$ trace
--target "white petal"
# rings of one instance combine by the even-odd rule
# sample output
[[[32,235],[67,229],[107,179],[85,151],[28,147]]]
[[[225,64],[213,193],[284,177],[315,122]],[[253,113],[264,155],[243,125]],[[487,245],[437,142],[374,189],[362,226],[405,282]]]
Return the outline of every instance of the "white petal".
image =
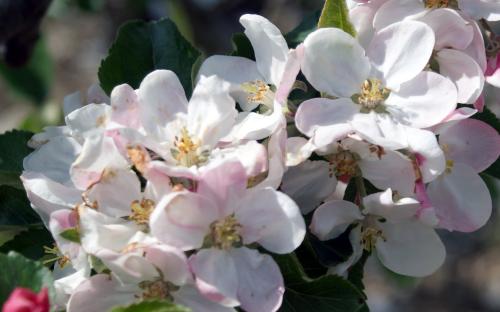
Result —
[[[351,22],[356,29],[357,36],[356,37],[363,47],[367,48],[375,32],[375,29],[373,23],[375,15],[378,11],[381,5],[383,5],[387,0],[373,0],[371,1],[362,3],[362,4],[355,7],[349,11],[349,15]]]
[[[248,312],[277,311],[281,305],[284,292],[285,292],[284,282],[279,267],[270,255],[262,254],[255,250],[243,247],[230,250],[230,253],[234,260],[238,274],[238,289],[237,293],[241,308]]]
[[[250,41],[254,49],[258,70],[266,78],[266,82],[279,86],[283,75],[288,58],[288,46],[283,36],[278,28],[265,18],[258,15],[246,14],[240,17],[240,23],[245,27],[245,34]]]
[[[152,235],[162,242],[182,249],[187,250],[198,248],[202,246],[204,238],[209,232],[209,225],[219,217],[217,207],[208,198],[186,191],[172,193],[166,196],[158,203],[150,217],[150,226]]]
[[[26,157],[23,161],[23,166],[25,171],[41,173],[47,177],[61,184],[72,185],[70,178],[69,171],[71,164],[74,162],[81,150],[80,144],[71,137],[59,136],[54,138]]]
[[[237,296],[238,286],[238,273],[235,261],[229,252],[222,250],[212,248],[210,249],[202,249],[190,257],[189,262],[190,267],[196,278],[196,284],[200,293],[210,300],[225,306],[232,307],[240,304]]]
[[[474,59],[479,65],[484,72],[487,67],[487,63],[485,47],[484,40],[481,30],[478,24],[473,20],[469,18],[465,17],[465,18],[471,25],[473,27],[474,35],[473,39],[469,47],[463,51]]]
[[[484,0],[474,1],[462,0],[458,0],[459,6],[461,10],[462,10],[475,19],[479,19],[483,18],[489,21],[500,21],[500,5],[497,1],[493,0]]]
[[[369,113],[360,113],[356,114],[351,122],[352,128],[364,139],[370,143],[384,147],[388,149],[395,150],[407,147],[407,139],[405,133],[405,127],[389,114],[378,114],[373,111]]]
[[[65,96],[63,100],[63,108],[64,118],[72,112],[82,107],[84,104],[82,101],[82,97],[80,91],[76,91],[78,92],[75,92]]]
[[[203,78],[198,82],[188,105],[188,129],[190,134],[201,141],[203,145],[213,146],[223,137],[228,134],[234,123],[237,115],[234,101],[229,94],[229,83],[223,81],[214,76]]]
[[[350,224],[363,219],[363,217],[358,206],[350,202],[342,200],[334,200],[325,203],[318,207],[314,213],[310,228],[311,232],[321,240],[327,240],[335,238],[344,232]]]
[[[126,84],[122,84],[113,88],[111,95],[111,105],[112,109],[111,116],[111,120],[121,125],[136,129],[139,129],[141,125],[139,103],[137,94],[133,88]]]
[[[406,21],[393,24],[379,31],[374,37],[367,50],[367,54],[373,67],[371,72],[377,75],[375,76],[382,80],[389,89],[397,90],[401,84],[412,79],[424,69],[428,62],[433,51],[435,40],[434,34],[431,28],[424,23],[413,21]]]
[[[146,76],[141,83],[140,87],[137,91],[141,121],[146,131],[158,138],[164,138],[165,128],[169,122],[176,119],[176,114],[187,112],[187,99],[183,88],[179,80],[174,72],[167,70],[155,70]]]
[[[284,106],[288,105],[287,104],[287,99],[289,94],[293,88],[300,70],[304,55],[304,46],[305,45],[301,44],[295,48],[297,49],[291,49],[288,53],[288,60],[284,69],[283,75],[280,83],[277,87],[275,96],[275,100]]]
[[[191,279],[191,275],[185,254],[179,249],[166,245],[152,245],[145,249],[145,259],[154,265],[159,270],[162,272],[164,280],[171,282],[179,286],[184,285],[187,281]]]
[[[466,54],[460,51],[449,49],[445,49],[437,52],[436,59],[439,64],[439,70],[441,74],[454,82],[458,91],[458,97],[457,99],[459,103],[472,104],[477,101],[483,90],[485,80],[483,72],[475,60]]]
[[[320,203],[332,193],[334,192],[337,182],[334,174],[330,172],[329,163],[325,161],[307,161],[299,165],[288,169],[284,176],[283,182],[280,189],[294,199],[300,208],[303,214],[307,214],[314,210]]]
[[[106,127],[111,115],[112,106],[105,104],[89,104],[73,111],[65,117],[66,124],[71,130],[74,136],[80,139],[84,139],[90,136],[103,131]]]
[[[408,19],[415,19],[425,14],[426,12],[425,8],[422,2],[418,0],[389,0],[384,3],[379,9],[376,14],[374,20],[374,27],[379,30],[387,26],[400,21]]]
[[[201,295],[201,293],[192,285],[183,285],[180,289],[176,291],[171,294],[176,304],[179,304],[189,308],[194,312],[210,311],[211,312],[236,312],[233,308],[223,306],[207,299]]]
[[[325,92],[331,95],[342,97],[349,97],[354,94],[359,92],[363,81],[367,79],[370,71],[369,59],[365,55],[365,51],[353,37],[339,29],[333,28],[324,28],[315,31],[306,37],[304,44],[305,52],[302,67],[302,71],[308,80],[318,91]]]
[[[235,212],[235,216],[242,226],[242,232],[243,242],[246,244],[257,242],[271,252],[282,254],[290,253],[302,243],[305,235],[305,223],[298,207],[286,194],[276,191],[270,188],[249,190],[246,195],[239,204],[239,206]]]
[[[443,263],[445,259],[445,248],[439,237],[433,229],[416,221],[408,221],[408,222],[392,224],[388,222],[378,223],[386,240],[378,239],[376,245],[376,249],[378,257],[383,264],[389,269],[397,273],[410,276],[420,277],[429,275],[435,272]]]
[[[443,120],[451,113],[455,110],[457,102],[457,90],[452,81],[434,72],[424,71],[419,74],[414,78],[401,85],[400,89],[396,92],[392,92],[385,102],[389,111],[396,118],[402,123],[417,128],[426,128],[437,124]]]
[[[404,220],[407,220],[414,216],[420,207],[420,203],[416,199],[410,198],[402,198],[396,201],[393,198],[393,193],[391,189],[387,189],[386,191],[377,193],[371,194],[363,198],[363,203],[365,208],[363,212],[365,214],[370,214],[383,217],[389,222],[400,222]]]
[[[446,48],[461,50],[466,49],[472,41],[474,33],[472,26],[463,18],[460,15],[457,11],[450,9],[445,8],[441,9],[431,10],[428,14],[418,19],[430,26],[434,31],[436,38],[435,50],[439,51]]]
[[[487,187],[481,178],[472,168],[460,163],[455,163],[450,173],[446,173],[428,185],[427,192],[435,209],[440,222],[439,226],[450,230],[454,230],[464,232],[471,232],[476,230],[483,226],[489,220],[492,210],[492,200]]]
[[[444,153],[440,147],[434,134],[430,131],[412,128],[406,128],[406,132],[410,150],[416,154],[417,160],[422,178],[423,182],[427,183],[433,180],[441,174],[445,170],[446,164]]]

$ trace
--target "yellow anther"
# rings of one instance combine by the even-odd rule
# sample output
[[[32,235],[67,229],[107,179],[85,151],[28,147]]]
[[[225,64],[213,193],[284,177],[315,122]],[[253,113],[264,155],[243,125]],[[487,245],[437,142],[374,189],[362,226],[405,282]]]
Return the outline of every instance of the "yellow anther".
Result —
[[[215,222],[211,224],[211,235],[210,239],[213,246],[220,249],[227,250],[234,246],[238,245],[242,239],[240,234],[241,230],[241,226],[238,222],[234,215],[230,215],[225,218],[221,220]]]
[[[356,176],[359,172],[357,161],[357,157],[352,152],[343,150],[329,156],[330,163],[336,176]]]
[[[45,264],[49,264],[53,262],[57,261],[60,267],[63,268],[69,263],[70,263],[70,258],[67,256],[62,254],[56,244],[54,247],[43,246],[44,252],[47,255],[54,255],[55,257],[50,258],[43,261],[42,263]]]
[[[372,227],[368,227],[366,228],[362,228],[361,231],[362,231],[361,236],[361,243],[366,251],[370,252],[375,248],[377,240],[380,238],[384,240],[385,241],[386,239],[383,234],[383,232],[379,229]]]
[[[155,281],[144,281],[139,283],[139,287],[143,290],[142,295],[142,299],[172,299],[170,292],[179,289],[172,284],[166,282],[162,280],[157,280]]]
[[[180,136],[175,137],[174,146],[171,150],[172,157],[177,160],[179,166],[180,165],[186,167],[196,166],[206,162],[208,156],[206,151],[201,150],[201,143],[197,140],[193,139],[189,134],[187,129],[185,127],[181,129]]]
[[[134,221],[136,224],[141,225],[147,225],[149,222],[149,218],[154,209],[155,205],[155,201],[148,199],[143,199],[140,201],[136,200],[131,203],[131,209],[132,213],[129,217],[129,219]]]
[[[450,2],[449,0],[425,0],[425,7],[430,9],[435,8],[446,8],[449,6]]]
[[[454,161],[450,159],[447,159],[446,162],[446,168],[445,172],[449,174],[450,174],[452,170],[454,165]]]
[[[361,88],[361,92],[353,96],[354,101],[362,106],[360,111],[363,113],[367,113],[373,110],[380,112],[384,112],[383,104],[390,94],[390,90],[384,87],[381,81],[377,79],[368,79],[363,82]]]
[[[248,94],[247,99],[250,102],[259,104],[263,104],[267,106],[272,107],[274,99],[274,93],[269,86],[264,82],[260,80],[252,81],[241,84],[242,89]]]
[[[146,150],[143,148],[139,146],[128,146],[127,149],[127,154],[129,158],[139,172],[144,173],[146,169],[146,167],[150,159],[148,154]]]

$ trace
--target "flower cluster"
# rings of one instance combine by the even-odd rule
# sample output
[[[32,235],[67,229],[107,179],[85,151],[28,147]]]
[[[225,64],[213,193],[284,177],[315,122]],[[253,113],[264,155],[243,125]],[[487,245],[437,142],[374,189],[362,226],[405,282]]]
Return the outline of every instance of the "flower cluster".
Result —
[[[55,238],[56,246],[46,249],[56,257],[54,268],[57,310],[78,311],[105,311],[112,307],[153,298],[166,299],[196,311],[235,311],[236,306],[248,312],[278,311],[285,291],[283,276],[272,254],[289,254],[301,245],[307,229],[320,240],[330,240],[347,231],[354,251],[347,261],[329,269],[330,274],[343,274],[365,253],[374,252],[388,269],[411,276],[423,276],[433,273],[444,261],[445,249],[435,229],[466,232],[475,231],[488,221],[492,207],[490,195],[478,173],[490,166],[500,155],[500,136],[491,126],[470,117],[476,113],[486,77],[493,77],[477,18],[500,19],[500,5],[487,0],[471,1],[370,0],[353,3],[349,13],[357,32],[356,38],[337,28],[315,29],[296,49],[290,49],[280,31],[264,17],[244,14],[240,20],[255,52],[255,60],[234,56],[211,56],[203,62],[196,78],[196,85],[189,101],[175,72],[159,69],[146,76],[137,90],[125,84],[114,87],[109,97],[93,87],[83,102],[77,93],[65,98],[65,126],[47,128],[28,143],[36,150],[24,160],[22,179],[31,203]],[[289,93],[307,85],[315,90],[318,97],[301,101],[293,100]],[[355,184],[357,193],[353,201],[344,200],[347,185]],[[366,192],[367,182],[379,191]]]

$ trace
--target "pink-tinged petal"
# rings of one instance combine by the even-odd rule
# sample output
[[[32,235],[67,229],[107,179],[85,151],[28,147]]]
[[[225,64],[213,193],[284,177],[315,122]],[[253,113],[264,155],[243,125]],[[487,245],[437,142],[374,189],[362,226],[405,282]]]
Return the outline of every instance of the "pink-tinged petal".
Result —
[[[65,270],[70,270],[70,274],[65,272],[62,276],[58,275],[58,266],[54,266],[54,286],[56,294],[55,299],[52,303],[54,311],[61,311],[66,309],[69,298],[74,293],[76,288],[83,282],[87,280],[90,276],[90,268],[87,270],[83,269],[76,271],[68,266],[67,266]]]
[[[244,166],[238,161],[232,160],[222,160],[210,164],[204,167],[198,182],[197,193],[212,200],[216,204],[219,209],[221,217],[234,212],[227,209],[227,205],[239,199],[246,189],[248,177],[247,177]]]
[[[476,1],[462,0],[458,0],[458,2],[460,9],[470,16],[475,19],[479,19],[483,18],[489,21],[500,21],[500,4],[495,0],[482,0]]]
[[[412,128],[407,128],[406,132],[410,150],[415,154],[416,160],[424,183],[427,183],[435,179],[445,170],[446,162],[444,153],[440,147],[434,134],[430,131]]]
[[[196,285],[201,294],[210,300],[225,306],[232,307],[240,305],[237,293],[239,286],[237,264],[231,254],[227,251],[212,248],[210,249],[202,249],[189,258],[189,264],[191,269],[195,276],[196,281]]]
[[[247,177],[253,177],[259,175],[267,170],[267,152],[265,146],[255,141],[248,141],[246,143],[234,146],[213,150],[211,155],[210,162],[214,163],[237,160],[242,164],[245,170]],[[199,170],[203,171],[204,167]]]
[[[278,28],[265,18],[259,15],[245,14],[240,17],[240,22],[245,29],[245,34],[250,41],[254,49],[258,70],[266,78],[266,82],[279,86],[284,73],[288,57],[288,46],[283,36]]]
[[[103,104],[102,103],[108,104],[110,103],[110,99],[106,93],[98,83],[94,83],[88,87],[86,96],[87,98],[87,103]]]
[[[385,27],[403,20],[410,19],[415,19],[424,15],[427,13],[424,6],[422,2],[417,0],[389,0],[384,3],[379,9],[376,14],[373,22],[375,29],[379,30]]]
[[[402,123],[415,128],[423,128],[430,127],[437,124],[446,118],[449,114],[455,110],[457,102],[457,90],[452,81],[434,72],[425,71],[420,73],[413,79],[401,85],[400,89],[396,92],[392,92],[386,101],[387,108],[395,118],[396,118]]]
[[[255,250],[243,247],[230,250],[230,253],[234,260],[238,275],[238,287],[237,294],[241,308],[248,312],[259,312],[266,311],[273,312],[278,310],[281,305],[285,290],[284,283],[279,267],[270,255],[262,254]]]
[[[473,27],[474,35],[473,39],[470,45],[463,51],[474,59],[479,65],[484,72],[486,70],[487,66],[486,54],[484,40],[481,30],[479,26],[475,21],[471,19],[466,16],[463,16],[470,24]]]
[[[150,226],[152,235],[162,242],[185,250],[189,250],[201,247],[205,237],[209,232],[209,227],[212,222],[219,218],[218,208],[210,199],[197,194],[186,191],[172,193],[166,196],[158,203],[150,217]]]
[[[114,276],[123,284],[134,284],[146,280],[154,280],[160,277],[158,271],[155,266],[145,259],[142,254],[131,252],[126,252],[114,251],[106,249],[102,249],[93,253],[96,257],[100,259],[107,268],[112,271]],[[122,248],[126,249],[127,245]]]
[[[482,227],[489,220],[492,210],[492,200],[486,185],[474,169],[464,164],[458,163],[454,163],[450,173],[446,173],[428,185],[427,192],[439,219],[439,226],[451,231],[470,232],[474,231]]]
[[[175,163],[168,163],[164,161],[151,161],[148,165],[148,171],[153,171],[157,173],[172,177],[179,177],[197,180],[198,179],[199,173],[198,167],[194,166],[188,167],[179,166]]]
[[[409,219],[415,215],[421,204],[416,199],[410,198],[402,198],[395,201],[393,197],[394,194],[390,188],[386,190],[387,191],[371,194],[363,198],[363,204],[365,208],[363,211],[364,215],[369,214],[384,217],[389,222],[401,222]]]
[[[312,211],[331,194],[335,191],[337,180],[330,170],[329,163],[325,161],[307,161],[295,167],[290,167],[284,176],[283,182],[280,189],[295,200],[300,209],[303,214],[307,214]]]
[[[31,137],[27,143],[28,146],[33,149],[37,149],[51,140],[57,137],[62,136],[71,136],[71,130],[66,126],[48,126],[43,128],[43,131],[35,134]]]
[[[488,60],[487,69],[485,73],[486,79],[487,82],[491,85],[495,87],[500,88],[500,54],[499,54],[495,57],[493,57]]]
[[[137,300],[136,293],[140,293],[140,288],[134,285],[122,285],[112,277],[106,274],[99,274],[93,276],[86,281],[80,284],[72,295],[68,303],[67,310],[69,312],[107,311],[111,308],[117,306],[125,306],[132,303]]]
[[[174,300],[174,303],[182,305],[189,308],[194,312],[199,311],[222,312],[235,312],[236,310],[230,307],[226,307],[214,302],[207,299],[201,294],[197,288],[192,285],[183,285],[180,289],[176,291],[171,293]]]
[[[485,80],[483,72],[475,60],[466,54],[460,51],[449,49],[440,50],[436,55],[436,59],[439,64],[439,71],[443,76],[448,78],[455,83],[458,91],[458,96],[457,100],[459,103],[472,104],[477,101],[483,90]]]
[[[370,181],[373,185],[379,189],[384,189],[391,188],[398,191],[398,193],[404,196],[412,195],[414,190],[416,177],[411,160],[406,156],[400,153],[389,150],[384,150],[384,152],[380,158],[376,157],[362,158],[358,163],[364,178]]]
[[[98,183],[94,184],[87,193],[87,197],[91,203],[96,203],[99,210],[100,211],[110,216],[119,217],[129,216],[131,213],[131,205],[133,201],[141,200],[141,184],[135,172],[129,169],[125,169],[123,170],[116,170],[108,171],[103,178],[100,179]]]
[[[473,168],[478,173],[483,171],[493,164],[497,160],[500,155],[500,136],[494,128],[481,121],[473,119],[465,119],[449,127],[440,133],[439,142],[444,147],[447,157],[455,162],[459,162],[467,165]]]
[[[187,99],[183,88],[179,80],[174,72],[167,70],[155,70],[144,78],[137,92],[139,104],[139,109],[141,122],[147,132],[148,133],[158,138],[164,137],[166,127],[168,123],[176,119],[177,114],[187,112]]]
[[[379,238],[376,244],[376,249],[378,257],[383,264],[389,269],[399,274],[417,277],[421,277],[429,275],[435,272],[444,262],[446,253],[444,245],[437,234],[432,227],[427,226],[417,221],[408,221],[401,223],[393,223],[387,222],[378,224],[383,233],[385,239]]]
[[[447,48],[452,49],[462,50],[466,49],[473,40],[474,32],[471,24],[459,15],[454,9],[442,8],[431,11],[418,20],[425,23],[432,28],[435,34],[436,38],[435,50],[439,50]]]
[[[112,107],[106,104],[88,104],[68,114],[65,118],[66,125],[71,129],[73,136],[78,138],[83,139],[102,132],[106,127],[110,118]]]
[[[24,170],[28,172],[34,172],[42,174],[54,181],[63,184],[68,185],[72,184],[69,173],[69,169],[72,163],[74,162],[81,150],[81,146],[77,141],[70,137],[64,136],[57,136],[23,159],[23,164]]]
[[[476,110],[480,112],[482,112],[484,110],[485,104],[485,99],[484,92],[473,105]]]
[[[137,94],[133,88],[126,84],[122,84],[113,88],[111,95],[111,105],[112,109],[111,116],[111,120],[121,125],[135,129],[139,129],[141,127],[141,123],[139,111],[139,105],[138,98]]]
[[[283,119],[278,129],[269,139],[267,148],[268,154],[268,170],[266,178],[264,180],[254,187],[259,188],[272,187],[270,188],[278,189],[282,181],[283,176],[286,169],[286,146],[287,140],[286,123]]]
[[[340,29],[332,28],[323,28],[315,31],[306,37],[304,44],[304,57],[302,65],[302,71],[308,80],[318,91],[325,92],[331,95],[342,97],[349,97],[359,92],[363,81],[367,79],[370,71],[370,65],[364,50],[354,38]]]
[[[60,209],[71,209],[81,202],[81,191],[74,188],[63,185],[48,178],[42,174],[33,172],[24,172],[21,176],[21,180],[26,191],[32,206],[40,216],[45,224],[48,224],[50,215],[51,213]]]
[[[355,28],[357,33],[356,37],[363,47],[368,47],[369,44],[375,32],[375,29],[373,25],[373,21],[377,12],[382,5],[387,1],[385,0],[371,0],[373,1],[366,2],[353,8],[354,9],[349,10],[349,16],[351,22]]]
[[[430,128],[430,130],[439,135],[440,133],[449,127],[453,125],[458,121],[470,118],[472,116],[478,112],[478,110],[470,107],[461,107],[456,109],[445,118],[441,123]],[[483,95],[482,97],[481,95],[480,99],[484,99]]]
[[[405,21],[393,24],[383,29],[376,33],[367,50],[367,54],[373,67],[371,72],[382,80],[389,89],[398,90],[400,85],[416,77],[426,66],[432,54],[435,42],[435,37],[431,28],[424,23],[413,21]]]
[[[166,175],[156,170],[147,170],[144,176],[148,181],[145,188],[144,193],[144,197],[152,200],[157,202],[164,196],[172,192],[172,183],[170,178]]]
[[[201,141],[203,145],[214,146],[220,139],[228,134],[235,122],[237,114],[234,100],[229,94],[230,88],[230,84],[214,76],[206,78],[203,78],[198,81],[188,105],[187,127],[190,134]]]
[[[234,56],[214,55],[215,56],[208,57],[202,64],[198,73],[197,81],[204,78],[214,75],[221,79],[230,83],[230,93],[244,111],[250,111],[256,108],[259,104],[248,101],[248,93],[241,88],[241,84],[244,83],[259,80],[263,81],[265,80],[259,72],[255,61],[246,58]]]
[[[308,140],[302,137],[289,137],[286,142],[286,166],[295,166],[299,164],[308,159],[316,148],[312,143],[312,139]]]
[[[72,112],[82,107],[84,104],[82,100],[82,96],[80,91],[79,91],[72,93],[65,96],[63,100],[63,113],[65,118],[68,115]]]
[[[405,132],[406,126],[400,123],[388,114],[378,114],[373,111],[369,113],[360,113],[356,114],[350,124],[357,134],[370,143],[381,146],[388,149],[395,150],[406,148],[408,144]]]
[[[73,182],[76,187],[84,190],[93,184],[97,182],[102,178],[106,178],[106,170],[112,175],[112,171],[118,169],[124,169],[129,167],[128,161],[122,156],[111,138],[100,136],[94,136],[87,139],[84,144],[81,152],[77,159],[73,163],[69,171]]]
[[[289,253],[296,249],[303,241],[305,234],[305,222],[296,203],[288,196],[271,188],[266,188],[262,189],[250,189],[241,200],[238,204],[235,213],[236,218],[242,226],[242,236],[244,244],[250,244],[256,242],[268,250],[275,253],[284,254]]]
[[[361,220],[364,218],[360,211],[359,207],[350,202],[342,200],[333,200],[323,204],[315,210],[310,227],[311,232],[321,240],[329,240],[337,237],[345,231],[351,224]]]
[[[16,287],[12,292],[4,303],[2,308],[2,312],[50,312],[50,305],[49,301],[48,290],[46,287],[42,288],[38,294],[27,288]]]
[[[185,254],[179,249],[166,245],[161,245],[153,245],[145,248],[145,259],[154,265],[159,270],[162,272],[164,280],[174,283],[176,285],[180,286],[191,280],[191,275]]]
[[[349,99],[340,99],[332,100],[324,98],[315,98],[302,103],[296,113],[295,120],[296,126],[301,132],[310,137],[313,137],[319,128],[325,128],[325,132],[331,133],[330,138],[324,142],[318,142],[325,146],[345,136],[348,132],[352,130],[347,124],[359,110],[359,107]]]
[[[275,99],[278,102],[282,105],[287,105],[287,100],[288,96],[292,89],[296,81],[297,76],[300,70],[301,64],[303,60],[304,54],[304,45],[300,44],[296,49],[291,49],[288,53],[288,59],[279,85],[276,90]]]

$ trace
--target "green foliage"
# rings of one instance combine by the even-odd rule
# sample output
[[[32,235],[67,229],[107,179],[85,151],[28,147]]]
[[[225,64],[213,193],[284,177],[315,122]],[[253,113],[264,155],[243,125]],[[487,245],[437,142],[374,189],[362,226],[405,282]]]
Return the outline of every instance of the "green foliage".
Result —
[[[150,301],[144,301],[130,305],[126,307],[118,307],[111,310],[110,312],[190,312],[191,310],[181,306],[165,301],[152,300]]]
[[[304,41],[308,34],[312,32],[317,29],[318,22],[321,12],[317,11],[305,17],[301,23],[294,29],[290,32],[285,35],[285,38],[290,48],[294,48],[298,45]]]
[[[253,60],[255,60],[255,56],[253,48],[250,41],[246,36],[244,33],[237,33],[233,35],[232,39],[233,51],[231,54],[233,56],[238,56],[247,58]]]
[[[54,295],[53,282],[51,272],[40,263],[30,260],[15,252],[11,252],[7,255],[0,253],[0,302],[4,302],[9,296],[12,291],[17,287],[21,287],[28,288],[35,292],[38,292],[45,287],[49,289],[49,293],[53,299]]]
[[[347,6],[345,0],[326,0],[318,23],[318,28],[335,27],[343,30],[353,36],[357,35],[355,29],[349,19],[349,15]]]
[[[0,188],[0,226],[30,226],[36,224],[41,224],[41,220],[31,207],[24,191],[6,185],[2,185]]]
[[[27,141],[32,137],[32,133],[24,131],[13,130],[0,135],[0,185],[8,185],[22,189],[22,185],[18,176],[22,173],[23,167],[23,160],[32,150],[27,145]]]
[[[76,243],[80,243],[80,234],[77,228],[69,228],[60,233],[59,235],[65,239],[72,242]]]
[[[338,276],[332,275],[327,275],[314,279],[309,278],[305,273],[303,268],[295,254],[275,256],[284,277],[286,288],[283,303],[279,311],[282,312],[292,312],[311,311],[311,307],[316,312],[340,312],[359,311],[364,305],[364,295],[352,284],[348,281]]]
[[[167,18],[156,22],[148,22],[138,21],[130,22],[121,27],[107,57],[102,62],[98,74],[101,86],[109,94],[114,87],[120,84],[126,83],[137,89],[143,78],[149,73],[157,69],[169,69],[177,74],[188,96],[192,93],[192,82],[191,78],[192,68],[200,54],[180,33],[174,23]]]
[[[30,259],[37,260],[41,259],[45,254],[44,246],[51,246],[55,243],[49,231],[42,226],[28,229],[20,233],[4,244],[0,246],[0,252],[5,253],[11,251],[15,251]]]
[[[29,62],[21,68],[13,68],[0,61],[0,74],[13,90],[22,96],[38,105],[42,104],[47,98],[53,79],[54,67],[53,62],[43,40],[39,40],[34,49],[33,54]]]

